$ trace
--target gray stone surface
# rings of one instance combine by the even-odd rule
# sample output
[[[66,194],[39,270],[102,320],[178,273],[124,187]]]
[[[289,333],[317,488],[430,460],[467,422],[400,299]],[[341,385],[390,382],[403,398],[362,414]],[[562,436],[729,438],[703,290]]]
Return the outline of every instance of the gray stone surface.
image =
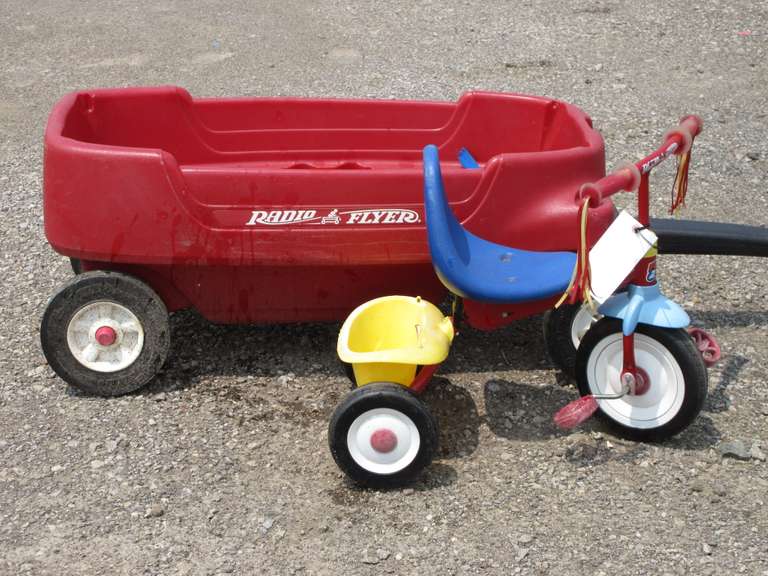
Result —
[[[594,1],[552,2],[338,2],[171,0],[120,3],[66,0],[4,1],[0,7],[0,250],[2,325],[0,332],[0,574],[613,574],[765,574],[768,569],[768,465],[754,457],[747,462],[721,458],[715,447],[726,438],[747,438],[767,447],[768,363],[767,263],[758,259],[721,257],[665,257],[659,271],[668,293],[689,308],[694,322],[715,332],[726,357],[710,371],[710,400],[698,421],[680,437],[659,446],[617,440],[596,422],[571,435],[555,432],[548,417],[576,393],[550,366],[541,341],[539,317],[489,335],[465,329],[427,398],[441,421],[441,457],[410,491],[369,492],[350,487],[335,466],[326,446],[327,419],[348,386],[333,354],[337,325],[216,327],[187,312],[174,316],[172,354],[160,378],[141,394],[110,400],[83,396],[66,387],[44,363],[38,344],[39,319],[49,295],[71,275],[69,264],[45,243],[41,210],[42,133],[50,107],[65,92],[85,87],[178,84],[197,96],[274,95],[452,99],[471,88],[551,95],[584,107],[606,138],[609,167],[642,156],[683,113],[699,113],[707,123],[693,156],[687,217],[764,225],[768,222],[768,64],[766,3],[745,0],[690,3]],[[664,166],[654,188],[654,214],[665,214],[673,170]]]

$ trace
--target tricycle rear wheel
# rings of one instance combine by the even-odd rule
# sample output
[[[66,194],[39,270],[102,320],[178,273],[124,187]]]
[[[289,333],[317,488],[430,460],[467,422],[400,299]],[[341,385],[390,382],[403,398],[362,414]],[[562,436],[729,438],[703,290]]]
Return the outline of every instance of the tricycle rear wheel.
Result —
[[[165,361],[170,345],[168,313],[164,303],[151,288],[136,278],[121,273],[102,271],[92,271],[77,275],[60,289],[50,300],[44,313],[41,326],[41,346],[46,359],[56,374],[71,385],[88,393],[103,396],[119,396],[140,389],[156,375]]]
[[[559,307],[548,311],[544,317],[543,328],[545,343],[548,355],[552,361],[563,373],[572,378],[576,378],[576,363],[577,351],[581,341],[593,324],[598,320],[585,305],[579,304],[564,304]]]
[[[397,487],[415,480],[428,465],[437,449],[438,437],[437,423],[426,405],[405,387],[392,383],[382,382],[368,384],[353,391],[338,405],[330,421],[328,434],[330,450],[338,466],[352,480],[358,484],[369,487]]]

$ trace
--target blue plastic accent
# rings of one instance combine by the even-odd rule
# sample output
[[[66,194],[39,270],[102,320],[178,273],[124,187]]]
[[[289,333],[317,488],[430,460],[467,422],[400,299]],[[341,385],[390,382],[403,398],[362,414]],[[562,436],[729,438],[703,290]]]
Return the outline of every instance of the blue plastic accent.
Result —
[[[423,150],[425,189],[425,211],[430,251],[434,267],[442,283],[453,293],[463,297],[482,302],[511,303],[543,299],[562,293],[569,283],[576,259],[575,252],[536,252],[517,249],[493,243],[479,238],[462,227],[453,214],[445,195],[439,162],[438,149],[432,144]]]
[[[603,303],[598,310],[600,314],[622,320],[622,330],[624,335],[628,335],[634,332],[638,323],[641,323],[664,328],[684,328],[690,324],[690,319],[687,313],[677,304],[662,294],[658,284],[647,286],[630,285],[627,292],[615,294]]]
[[[478,169],[480,166],[471,154],[466,148],[462,148],[459,153],[459,160],[462,167],[468,169]]]

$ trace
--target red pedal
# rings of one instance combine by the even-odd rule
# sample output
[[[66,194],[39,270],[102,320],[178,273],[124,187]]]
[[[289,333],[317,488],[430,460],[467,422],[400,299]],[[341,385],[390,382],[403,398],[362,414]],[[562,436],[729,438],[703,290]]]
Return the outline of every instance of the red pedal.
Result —
[[[558,411],[553,418],[554,423],[560,428],[565,430],[573,428],[584,422],[590,418],[598,408],[598,404],[595,398],[591,395],[587,395],[571,402]]]
[[[713,366],[721,357],[721,350],[719,345],[714,337],[703,329],[693,327],[688,329],[688,332],[693,339],[696,346],[702,356],[704,362],[707,367]]]

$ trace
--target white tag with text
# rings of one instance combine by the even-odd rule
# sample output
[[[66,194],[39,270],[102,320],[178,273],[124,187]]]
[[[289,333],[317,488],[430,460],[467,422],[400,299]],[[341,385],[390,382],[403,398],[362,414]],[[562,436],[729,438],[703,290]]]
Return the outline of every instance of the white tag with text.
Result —
[[[602,303],[610,297],[655,243],[658,237],[650,229],[638,230],[643,227],[638,221],[623,209],[609,227],[592,248],[589,256],[591,271],[591,286],[593,297],[598,303]]]

